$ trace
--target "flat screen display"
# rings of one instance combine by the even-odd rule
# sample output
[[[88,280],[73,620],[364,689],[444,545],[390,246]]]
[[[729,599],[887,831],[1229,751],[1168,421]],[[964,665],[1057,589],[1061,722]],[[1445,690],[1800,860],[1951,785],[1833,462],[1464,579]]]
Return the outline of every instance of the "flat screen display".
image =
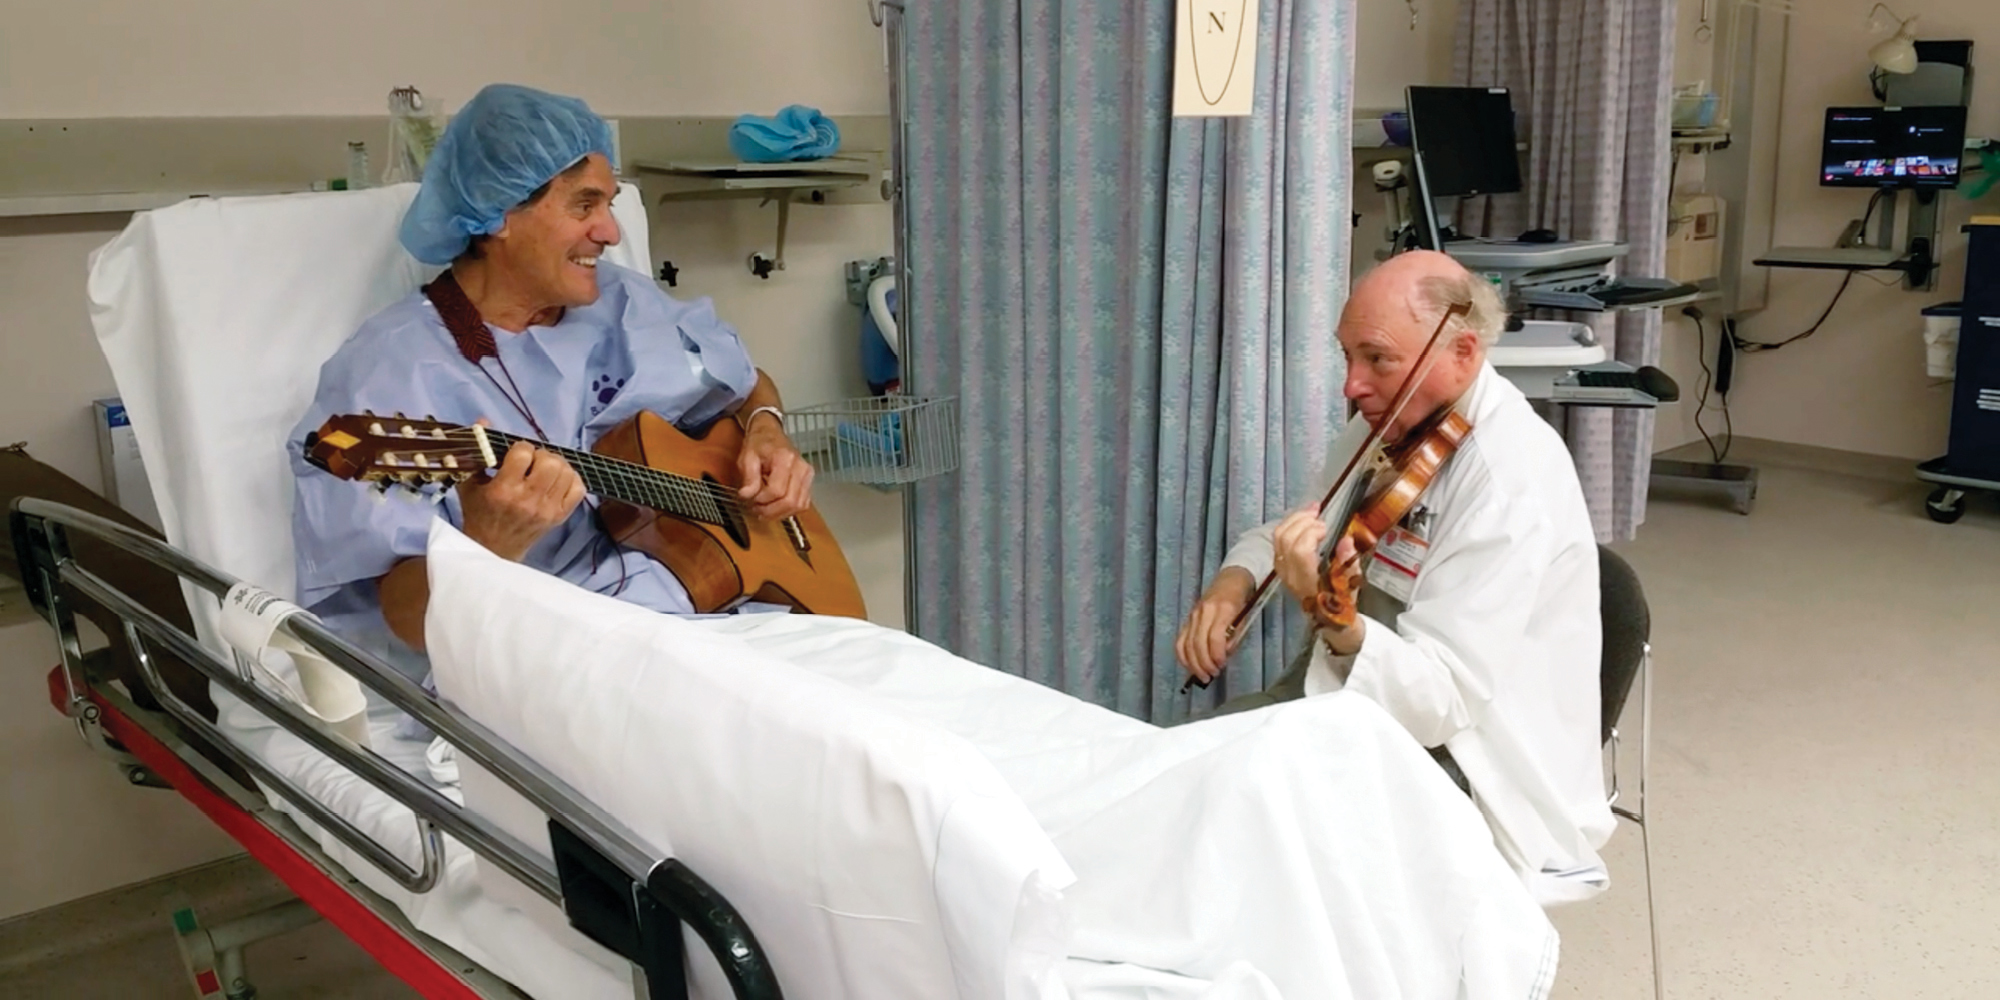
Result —
[[[1502,88],[1422,87],[1408,87],[1407,98],[1413,146],[1423,156],[1429,193],[1433,198],[1514,193],[1522,190],[1514,115],[1508,90]]]
[[[1955,188],[1959,183],[1966,128],[1966,110],[1962,105],[1896,108],[1866,107],[1835,107],[1827,110],[1823,139],[1821,185],[1833,187]]]

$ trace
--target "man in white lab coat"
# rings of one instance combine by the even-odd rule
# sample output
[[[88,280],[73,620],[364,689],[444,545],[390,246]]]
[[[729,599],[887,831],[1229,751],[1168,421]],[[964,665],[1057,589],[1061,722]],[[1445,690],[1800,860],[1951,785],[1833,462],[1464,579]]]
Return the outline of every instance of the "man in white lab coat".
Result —
[[[1359,613],[1350,629],[1320,629],[1289,671],[1266,690],[1234,699],[1219,711],[1235,712],[1343,690],[1378,703],[1467,788],[1492,828],[1500,851],[1544,905],[1587,898],[1608,884],[1598,851],[1615,827],[1603,791],[1599,742],[1601,627],[1596,543],[1573,461],[1560,437],[1485,360],[1504,323],[1504,308],[1491,288],[1445,255],[1425,252],[1399,255],[1362,278],[1350,297],[1337,332],[1349,366],[1344,393],[1371,427],[1382,425],[1398,390],[1452,302],[1469,302],[1471,311],[1445,328],[1434,367],[1383,437],[1392,443],[1442,408],[1455,405],[1473,429],[1395,532],[1362,564]],[[1228,625],[1273,568],[1298,602],[1318,593],[1328,526],[1310,508],[1244,534],[1191,613],[1177,641],[1183,667],[1205,683],[1222,669]],[[1334,558],[1345,559],[1352,547],[1343,542]]]

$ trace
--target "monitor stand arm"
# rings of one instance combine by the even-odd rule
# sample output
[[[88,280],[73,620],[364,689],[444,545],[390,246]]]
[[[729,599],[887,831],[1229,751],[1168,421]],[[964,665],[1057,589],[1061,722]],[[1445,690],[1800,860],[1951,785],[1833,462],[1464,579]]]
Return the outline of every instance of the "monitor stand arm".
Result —
[[[1905,272],[1905,287],[1909,290],[1932,291],[1936,288],[1938,267],[1937,252],[1940,235],[1940,224],[1946,191],[1920,189],[1915,191],[1910,218],[1910,234]]]
[[[1913,189],[1907,245],[1898,245],[1898,213],[1901,191],[1895,188],[1885,188],[1881,192],[1876,212],[1880,214],[1871,245],[1897,253],[1903,262],[1899,267],[1905,273],[1905,289],[1916,291],[1935,290],[1938,265],[1936,249],[1938,243],[1943,191],[1922,189]],[[1843,236],[1842,245],[1859,245],[1867,235],[1855,221]]]

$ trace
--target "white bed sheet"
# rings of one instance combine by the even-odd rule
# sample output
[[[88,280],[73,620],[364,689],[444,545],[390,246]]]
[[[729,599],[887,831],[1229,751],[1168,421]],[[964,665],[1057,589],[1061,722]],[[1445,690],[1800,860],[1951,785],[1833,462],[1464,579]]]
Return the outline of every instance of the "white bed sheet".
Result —
[[[707,628],[859,689],[968,740],[994,763],[1062,853],[1079,880],[1063,894],[1074,932],[1061,977],[1073,1000],[1499,998],[1544,998],[1556,972],[1560,941],[1546,916],[1492,846],[1490,832],[1474,807],[1380,707],[1359,696],[1335,695],[1163,730],[1017,677],[981,667],[915,637],[862,622],[789,615],[706,622]]]
[[[1537,998],[1546,996],[1559,953],[1555,931],[1488,844],[1477,814],[1447,797],[1381,800],[1390,782],[1431,779],[1434,766],[1363,699],[1323,698],[1307,712],[1274,712],[1162,730],[1008,675],[981,668],[903,633],[862,622],[802,616],[762,615],[702,621],[697,625],[867,692],[972,741],[997,766],[1048,829],[1081,879],[1067,894],[1075,916],[1073,953],[1059,971],[1067,1000],[1298,1000],[1315,997]],[[1325,918],[1343,926],[1300,929],[1313,915],[1257,913],[1255,898],[1217,903],[1265,922],[1254,930],[1286,953],[1264,958],[1282,965],[1301,953],[1341,962],[1326,991],[1284,992],[1256,962],[1241,956],[1203,956],[1206,934],[1187,919],[1199,914],[1171,894],[1140,902],[1131,892],[1133,878],[1186,871],[1174,839],[1135,840],[1133,830],[1196,823],[1203,803],[1234,802],[1218,819],[1218,849],[1206,884],[1254,887],[1284,870],[1224,865],[1230,857],[1316,848],[1282,833],[1299,827],[1300,796],[1271,796],[1271,786],[1220,788],[1241,774],[1235,755],[1252,755],[1251,768],[1275,768],[1279,787],[1324,781],[1312,798],[1345,814],[1310,821],[1342,830],[1341,842],[1319,845],[1321,896],[1342,906]],[[348,871],[403,909],[418,928],[457,949],[538,1000],[628,1000],[631,992],[627,962],[507,893],[489,892],[492,876],[455,842],[439,888],[415,898],[323,834],[321,843]],[[235,733],[253,752],[408,860],[417,859],[416,827],[408,811],[287,734],[260,729]],[[377,749],[416,775],[427,775],[421,744],[392,739],[394,709],[378,704],[370,710]],[[1269,841],[1244,845],[1226,842],[1276,814]],[[1451,964],[1412,958],[1411,949],[1457,955]],[[1345,942],[1342,947],[1308,946],[1308,935]],[[1194,881],[1158,878],[1163,885],[1196,886]]]

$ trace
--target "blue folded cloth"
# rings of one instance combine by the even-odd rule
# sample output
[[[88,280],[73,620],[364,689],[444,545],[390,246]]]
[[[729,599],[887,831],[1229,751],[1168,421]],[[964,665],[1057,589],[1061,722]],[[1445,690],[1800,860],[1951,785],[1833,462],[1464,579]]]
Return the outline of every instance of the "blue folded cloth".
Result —
[[[840,137],[837,125],[817,109],[793,104],[783,109],[774,117],[743,115],[732,125],[729,134],[729,143],[733,153],[742,161],[756,163],[777,163],[826,158],[839,150]]]
[[[843,469],[900,467],[907,464],[908,458],[904,451],[900,413],[889,413],[864,423],[842,422],[835,427],[835,451],[838,467]]]

